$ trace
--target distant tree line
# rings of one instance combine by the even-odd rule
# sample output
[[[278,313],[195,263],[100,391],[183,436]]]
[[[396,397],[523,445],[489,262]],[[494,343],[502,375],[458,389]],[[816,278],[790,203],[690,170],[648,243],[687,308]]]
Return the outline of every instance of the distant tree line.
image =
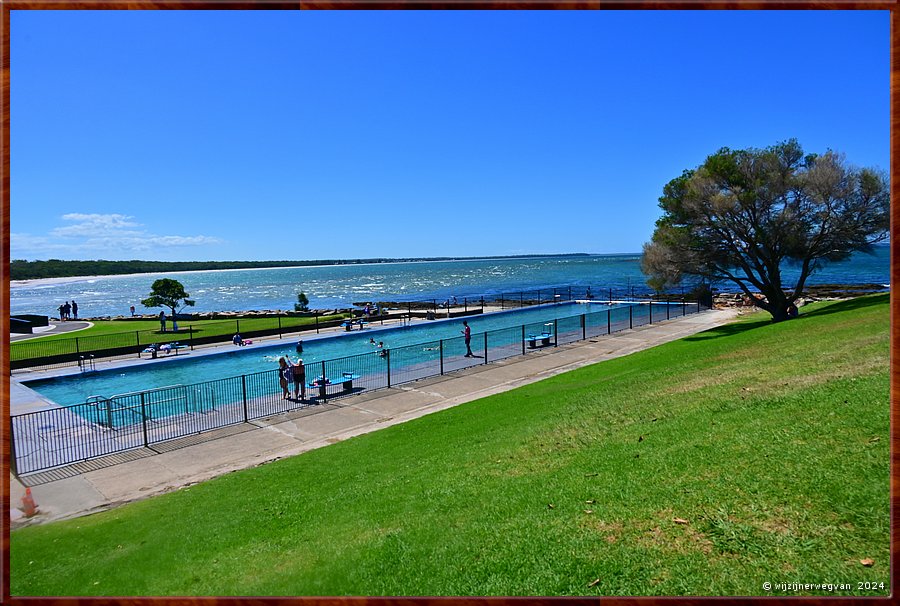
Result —
[[[177,262],[130,260],[131,261],[81,260],[68,261],[56,259],[32,261],[22,260],[12,260],[10,264],[10,279],[14,280],[101,275],[116,275],[136,273],[155,273],[184,271],[315,266],[323,265],[397,262],[525,258],[537,258],[579,256],[588,256],[584,253],[560,255],[521,255],[470,257],[387,258],[353,259],[335,259],[292,261],[181,261]]]

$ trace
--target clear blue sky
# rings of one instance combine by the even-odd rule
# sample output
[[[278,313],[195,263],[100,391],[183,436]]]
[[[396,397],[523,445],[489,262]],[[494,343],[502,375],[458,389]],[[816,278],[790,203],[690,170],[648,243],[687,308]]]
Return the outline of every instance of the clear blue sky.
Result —
[[[256,260],[587,252],[637,252],[652,233],[663,185],[720,148],[764,147],[795,136],[809,152],[840,151],[854,164],[889,169],[889,12],[883,11],[510,12],[12,11],[11,22],[11,258],[36,259]]]

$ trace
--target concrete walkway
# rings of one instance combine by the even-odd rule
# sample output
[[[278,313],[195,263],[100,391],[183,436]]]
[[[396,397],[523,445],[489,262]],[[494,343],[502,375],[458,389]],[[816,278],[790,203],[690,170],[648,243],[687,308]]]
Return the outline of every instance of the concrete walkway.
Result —
[[[737,315],[733,310],[714,310],[590,339],[444,375],[373,392],[182,439],[153,445],[153,449],[135,450],[20,479],[11,476],[10,512],[13,527],[79,516],[171,491],[236,470],[247,468],[294,455],[536,381],[597,362],[629,354],[727,323]],[[24,482],[30,485],[38,511],[32,518],[25,517],[20,510],[25,492]]]

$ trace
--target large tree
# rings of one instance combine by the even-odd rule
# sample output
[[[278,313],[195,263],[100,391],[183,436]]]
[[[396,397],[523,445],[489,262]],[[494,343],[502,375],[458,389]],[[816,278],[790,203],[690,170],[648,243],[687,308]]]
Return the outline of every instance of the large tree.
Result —
[[[182,284],[176,280],[165,278],[154,281],[151,287],[151,292],[149,297],[140,302],[146,307],[168,307],[171,311],[171,317],[174,321],[178,309],[183,309],[184,306],[193,306],[196,302],[187,298],[191,295],[186,293]]]
[[[831,151],[818,155],[806,155],[796,140],[792,139],[765,149],[720,150],[695,169],[685,171],[666,185],[658,203],[664,214],[658,221],[650,243],[645,244],[642,269],[650,278],[649,282],[656,287],[679,284],[684,276],[698,277],[704,281],[732,281],[759,307],[769,312],[776,322],[787,318],[787,310],[801,294],[808,277],[828,262],[844,260],[856,251],[868,251],[874,243],[887,239],[889,227],[889,187],[887,177],[876,169],[851,167],[842,156]],[[797,263],[800,272],[796,284],[783,284],[781,271],[785,262]]]

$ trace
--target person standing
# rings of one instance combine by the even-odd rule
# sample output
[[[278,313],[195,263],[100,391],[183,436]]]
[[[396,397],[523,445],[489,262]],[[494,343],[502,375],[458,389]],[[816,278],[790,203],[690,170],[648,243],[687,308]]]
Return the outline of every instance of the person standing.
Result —
[[[279,364],[279,381],[283,394],[282,399],[289,399],[289,385],[293,380],[293,373],[291,365],[288,364],[285,357],[281,357],[278,362]]]
[[[66,301],[63,306],[63,315],[65,320],[69,320],[71,311],[71,307],[70,302]]]
[[[58,308],[59,317],[60,321],[64,321],[65,320],[64,313],[64,305],[60,305]]]
[[[288,363],[292,368],[292,375],[294,386],[294,400],[299,399],[302,401],[306,399],[305,394],[306,385],[305,378],[305,367],[302,359],[299,357],[296,363],[291,362],[289,357],[285,356]]]
[[[74,321],[78,319],[78,306],[74,299],[71,305],[71,306],[72,313]]]
[[[471,349],[471,330],[468,325],[467,321],[463,321],[464,330],[460,332],[464,333],[464,339],[467,351],[464,357],[475,357]]]
[[[131,317],[135,317],[135,306],[131,304],[130,309]]]
[[[166,315],[164,311],[161,311],[159,315],[160,327],[161,332],[166,332]]]

